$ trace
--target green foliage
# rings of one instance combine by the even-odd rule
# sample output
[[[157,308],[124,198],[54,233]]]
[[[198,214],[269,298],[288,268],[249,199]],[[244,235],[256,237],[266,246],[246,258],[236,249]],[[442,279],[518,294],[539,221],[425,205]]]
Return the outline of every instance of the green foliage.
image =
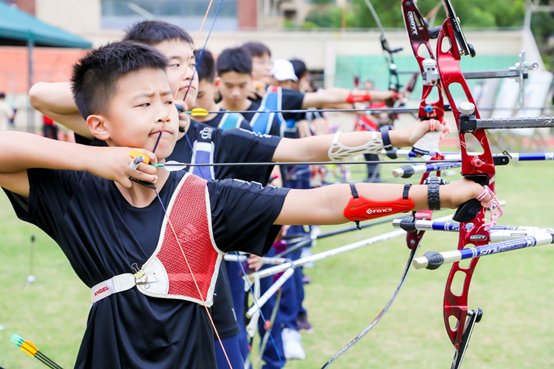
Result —
[[[537,39],[537,43],[543,54],[543,60],[547,67],[551,69],[554,68],[554,47],[548,44],[548,40],[551,35],[554,35],[554,22],[552,22],[552,13],[537,13],[532,16],[531,26],[533,33]]]
[[[340,28],[342,23],[343,12],[340,8],[334,7],[324,7],[315,9],[309,12],[305,20],[305,22],[313,25],[318,28]]]
[[[464,26],[474,28],[496,28],[521,27],[523,23],[525,0],[515,0],[510,2],[510,6],[506,6],[505,0],[466,0],[464,1],[453,1],[453,5],[457,14],[462,21]],[[368,10],[365,0],[351,0],[347,8],[343,9],[335,6],[319,6],[309,14],[306,21],[312,22],[322,28],[333,28],[342,27],[343,19],[345,28],[374,28],[378,26]],[[385,28],[403,28],[403,21],[399,1],[377,1],[373,0],[372,3],[382,23]],[[438,4],[434,1],[422,1],[417,4],[421,12],[425,16]],[[441,6],[436,19],[443,19],[445,14]],[[329,3],[321,0],[320,4]]]

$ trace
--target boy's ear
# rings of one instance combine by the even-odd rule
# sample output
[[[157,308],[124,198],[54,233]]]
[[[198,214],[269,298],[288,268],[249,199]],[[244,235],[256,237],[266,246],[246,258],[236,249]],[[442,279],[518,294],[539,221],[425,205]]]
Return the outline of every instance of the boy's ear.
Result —
[[[106,128],[106,118],[101,115],[91,115],[86,118],[86,123],[92,135],[99,140],[105,141],[111,136]]]

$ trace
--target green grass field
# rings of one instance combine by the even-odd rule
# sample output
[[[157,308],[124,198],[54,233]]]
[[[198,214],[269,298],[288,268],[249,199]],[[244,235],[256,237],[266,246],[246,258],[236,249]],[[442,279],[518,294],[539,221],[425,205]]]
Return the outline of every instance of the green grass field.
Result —
[[[41,350],[65,368],[72,368],[86,321],[90,300],[88,289],[79,282],[61,252],[49,238],[35,228],[18,221],[3,192],[0,196],[0,277],[2,281],[0,296],[0,366],[6,369],[23,368],[43,368],[42,364],[19,351],[9,340],[14,332],[35,342]],[[554,250],[547,246],[481,258],[470,291],[470,307],[482,307],[485,315],[476,328],[463,367],[485,369],[553,368],[554,324],[551,301],[554,297],[554,279],[551,274],[553,270]],[[331,355],[337,351],[371,321],[387,300],[398,282],[409,253],[402,238],[321,261],[306,273],[313,279],[306,291],[306,303],[314,331],[302,334],[307,356],[306,360],[288,363],[287,369],[319,369]],[[449,368],[453,350],[444,330],[442,318],[442,300],[448,267],[436,271],[412,270],[398,299],[384,319],[373,331],[335,363],[332,367],[344,369],[381,368]],[[499,168],[496,180],[499,198],[508,201],[500,224],[554,226],[553,202],[549,196],[554,174],[550,163],[527,163]],[[314,253],[393,230],[389,224],[380,227],[326,239],[315,246]],[[427,233],[418,254],[430,250],[447,250],[457,246],[457,234]],[[36,236],[31,270],[31,234]],[[37,279],[32,285],[27,284],[27,277],[31,272]]]

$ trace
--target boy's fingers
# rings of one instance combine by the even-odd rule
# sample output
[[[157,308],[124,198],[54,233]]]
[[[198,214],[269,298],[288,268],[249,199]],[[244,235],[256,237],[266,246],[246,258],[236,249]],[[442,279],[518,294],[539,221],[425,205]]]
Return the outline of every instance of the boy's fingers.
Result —
[[[116,183],[117,182],[122,186],[127,189],[130,189],[132,186],[132,181],[128,178],[130,177],[121,177],[123,178],[116,179]]]
[[[152,175],[154,175],[157,173],[157,169],[155,166],[142,163],[136,168],[136,169],[141,172]]]
[[[132,170],[129,176],[133,178],[134,179],[150,183],[155,183],[158,179],[157,175],[151,174],[146,173],[141,171],[137,169],[138,170]]]

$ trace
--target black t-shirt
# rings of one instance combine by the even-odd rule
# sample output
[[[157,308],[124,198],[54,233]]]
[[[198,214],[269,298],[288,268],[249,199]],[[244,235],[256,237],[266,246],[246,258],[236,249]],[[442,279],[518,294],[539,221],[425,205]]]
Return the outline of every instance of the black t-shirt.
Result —
[[[281,139],[281,137],[256,134],[250,131],[239,129],[220,130],[209,127],[211,140],[214,144],[214,155],[213,162],[219,163],[271,162],[275,151]],[[215,179],[235,178],[241,180],[258,182],[265,185],[269,179],[273,166],[252,166],[234,165],[232,166],[217,166],[213,168]],[[194,142],[205,132],[206,126],[192,120],[190,126],[183,138],[177,141],[176,147],[168,160],[174,160],[185,163],[191,163]]]
[[[302,110],[304,95],[303,93],[290,89],[282,88],[282,110]],[[283,117],[287,120],[291,120],[298,121],[305,119],[305,113],[283,113]]]
[[[258,102],[253,101],[246,110],[246,111],[241,113],[245,119],[249,122],[251,121],[255,113],[259,110],[260,106],[260,103]]]
[[[264,162],[271,162],[275,150],[281,138],[261,135],[239,129],[222,130],[209,127],[211,140],[214,144],[214,162],[218,163]],[[229,283],[227,279],[225,270],[220,270],[214,292],[213,319],[221,337],[226,338],[237,334],[239,329],[232,311],[233,306]],[[245,181],[258,182],[265,185],[269,179],[273,166],[222,166],[213,168],[214,179],[238,178]],[[167,159],[185,163],[191,163],[194,141],[198,140],[207,126],[196,121],[192,121],[184,137],[177,141],[174,151]],[[96,140],[91,141],[80,137],[79,142],[85,144],[105,146],[104,142]],[[208,167],[200,167],[204,172],[213,169]],[[185,169],[190,170],[192,166]]]
[[[142,265],[154,252],[159,236],[164,214],[160,201],[167,205],[184,172],[173,172],[159,194],[160,198],[143,208],[135,208],[125,200],[113,182],[82,172],[29,169],[30,197],[26,199],[6,191],[18,217],[41,228],[57,242],[80,279],[89,287],[119,274],[132,272],[132,264]],[[75,368],[115,368],[198,369],[215,368],[213,331],[203,306],[187,301],[146,297],[136,287],[100,300],[92,306]],[[287,190],[270,187],[263,188],[258,184],[232,180],[208,182],[213,238],[217,246],[223,251],[240,251],[262,254],[269,248],[279,229],[271,224],[280,212]]]

